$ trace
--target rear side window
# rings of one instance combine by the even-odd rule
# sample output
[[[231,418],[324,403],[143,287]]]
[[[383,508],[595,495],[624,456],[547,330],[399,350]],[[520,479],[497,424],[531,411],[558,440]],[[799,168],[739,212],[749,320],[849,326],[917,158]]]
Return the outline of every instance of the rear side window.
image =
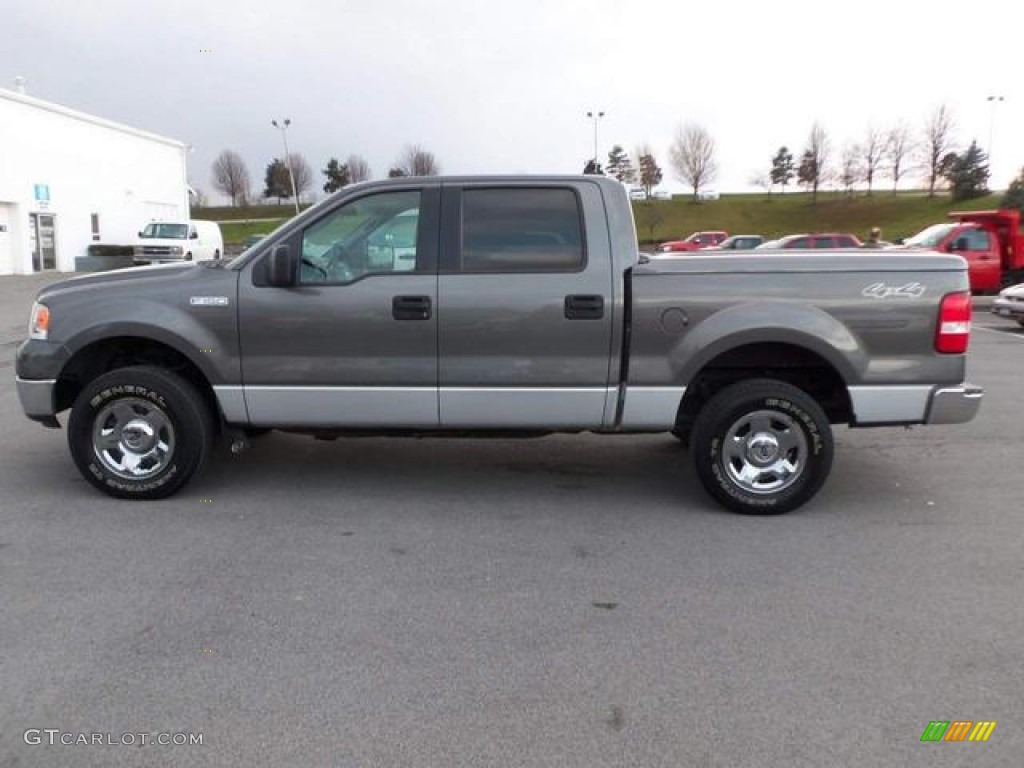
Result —
[[[821,249],[836,248],[835,240],[831,237],[820,237],[814,239],[814,248]]]
[[[461,268],[463,272],[569,272],[582,270],[585,262],[581,212],[577,196],[571,189],[533,188],[511,189],[467,189],[462,191],[462,213]]]

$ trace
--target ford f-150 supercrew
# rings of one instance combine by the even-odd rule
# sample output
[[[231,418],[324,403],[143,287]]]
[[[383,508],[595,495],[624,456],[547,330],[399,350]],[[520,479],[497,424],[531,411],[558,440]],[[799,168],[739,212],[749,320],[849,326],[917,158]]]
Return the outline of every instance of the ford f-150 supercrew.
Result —
[[[350,186],[303,213],[230,263],[211,262],[138,268],[76,278],[42,289],[32,310],[28,339],[17,350],[17,386],[25,414],[53,428],[68,408],[69,452],[87,481],[112,496],[151,499],[174,494],[203,466],[219,433],[237,448],[247,432],[272,428],[332,437],[348,434],[671,433],[689,445],[700,481],[715,499],[736,512],[779,514],[805,503],[822,486],[833,461],[833,423],[861,427],[965,422],[976,414],[983,391],[963,382],[972,308],[964,259],[953,254],[758,251],[749,255],[696,255],[641,263],[626,189],[614,180],[591,177],[402,178]]]

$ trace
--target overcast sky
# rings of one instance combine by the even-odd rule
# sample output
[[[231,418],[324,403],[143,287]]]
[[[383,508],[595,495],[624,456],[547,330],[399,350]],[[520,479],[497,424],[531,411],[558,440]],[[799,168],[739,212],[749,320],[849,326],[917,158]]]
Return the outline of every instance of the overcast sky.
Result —
[[[262,185],[265,165],[284,151],[270,119],[290,117],[289,143],[318,173],[330,156],[363,155],[376,177],[384,176],[406,144],[418,144],[435,153],[444,173],[577,173],[593,153],[593,124],[586,111],[603,110],[598,136],[602,161],[614,142],[631,152],[641,141],[651,144],[671,186],[680,186],[669,166],[668,149],[677,126],[688,120],[704,125],[717,141],[720,170],[715,189],[741,192],[784,143],[798,156],[816,119],[829,131],[836,161],[845,142],[859,139],[871,123],[883,129],[904,118],[917,132],[931,109],[946,102],[956,115],[958,142],[987,145],[994,124],[993,186],[1002,189],[1024,164],[1024,92],[1020,83],[1024,3],[876,0],[802,2],[797,0],[432,0],[245,0],[36,0],[5,4],[0,51],[0,87],[12,89],[16,75],[25,77],[28,94],[190,143],[189,179],[210,195],[210,165],[221,149],[232,148],[245,158],[255,185]],[[994,112],[987,96],[1005,96]]]

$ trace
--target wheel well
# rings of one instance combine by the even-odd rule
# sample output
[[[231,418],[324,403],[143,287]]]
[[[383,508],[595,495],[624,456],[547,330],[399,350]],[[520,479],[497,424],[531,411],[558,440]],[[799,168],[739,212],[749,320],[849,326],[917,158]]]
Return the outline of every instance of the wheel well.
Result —
[[[56,385],[55,400],[57,412],[70,408],[81,391],[89,382],[109,371],[133,365],[148,365],[173,371],[193,384],[203,396],[216,420],[220,421],[219,407],[211,385],[200,369],[182,353],[163,343],[149,339],[134,337],[116,337],[95,342],[77,351],[63,368]]]
[[[689,383],[676,416],[676,431],[687,435],[703,404],[724,388],[739,381],[755,378],[770,378],[786,382],[803,390],[819,403],[831,423],[849,423],[852,418],[852,410],[845,382],[836,369],[826,360],[815,352],[796,345],[781,343],[755,343],[734,348],[725,352],[708,362]]]

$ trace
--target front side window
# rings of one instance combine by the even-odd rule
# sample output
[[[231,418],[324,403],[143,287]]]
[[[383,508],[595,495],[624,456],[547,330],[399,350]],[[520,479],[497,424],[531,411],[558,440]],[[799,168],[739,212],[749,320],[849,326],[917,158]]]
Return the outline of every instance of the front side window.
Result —
[[[825,236],[827,237],[819,237],[814,239],[813,247],[817,249],[827,249],[835,247],[835,242],[833,238]]]
[[[462,212],[461,267],[464,272],[569,272],[581,270],[584,264],[584,247],[580,207],[575,193],[569,189],[469,189],[462,192]]]
[[[368,275],[410,272],[416,269],[420,202],[420,191],[403,191],[369,195],[342,206],[303,231],[302,239],[300,283],[349,283]]]
[[[960,238],[965,241],[964,246],[964,250],[969,251],[988,251],[991,246],[989,233],[983,229],[978,228],[965,231]]]

